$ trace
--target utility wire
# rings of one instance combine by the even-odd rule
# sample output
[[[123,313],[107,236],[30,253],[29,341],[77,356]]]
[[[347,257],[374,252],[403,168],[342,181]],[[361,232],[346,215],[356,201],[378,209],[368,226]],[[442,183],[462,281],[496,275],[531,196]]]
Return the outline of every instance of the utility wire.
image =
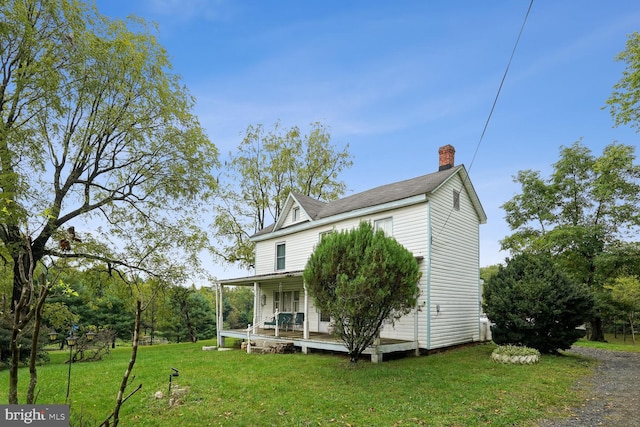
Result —
[[[499,86],[491,108],[485,123],[468,169],[467,175],[465,176],[460,191],[469,179],[469,174],[472,168],[489,124],[501,93],[501,91],[509,71],[513,59],[518,46],[531,10],[535,0],[531,0],[513,48],[508,62]],[[453,212],[453,207],[452,207],[442,227],[443,232]]]

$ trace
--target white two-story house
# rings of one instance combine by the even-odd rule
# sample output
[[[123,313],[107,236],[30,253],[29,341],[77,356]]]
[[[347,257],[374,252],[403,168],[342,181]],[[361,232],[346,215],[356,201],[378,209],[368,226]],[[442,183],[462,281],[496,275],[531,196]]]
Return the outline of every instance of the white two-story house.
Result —
[[[486,222],[486,215],[464,166],[454,164],[454,147],[447,145],[439,149],[439,169],[433,173],[375,188],[330,202],[322,202],[300,194],[290,193],[281,215],[275,223],[256,233],[252,238],[256,245],[254,276],[220,281],[220,299],[226,286],[252,286],[254,290],[254,323],[244,331],[218,329],[219,344],[224,345],[224,337],[251,339],[275,339],[292,342],[305,353],[313,348],[346,352],[344,345],[330,334],[331,318],[317,310],[305,287],[302,276],[307,260],[324,233],[357,227],[360,221],[368,221],[394,238],[412,253],[418,261],[422,274],[419,285],[421,292],[418,303],[414,310],[394,323],[383,326],[379,340],[366,351],[374,361],[380,361],[385,353],[411,350],[423,352],[480,340],[481,291],[479,273],[479,226]],[[218,324],[223,325],[223,318],[218,318]]]

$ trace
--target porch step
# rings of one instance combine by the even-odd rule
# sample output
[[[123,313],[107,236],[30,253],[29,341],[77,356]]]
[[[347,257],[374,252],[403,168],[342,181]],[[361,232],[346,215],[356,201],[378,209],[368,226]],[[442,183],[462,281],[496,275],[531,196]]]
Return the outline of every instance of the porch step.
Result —
[[[295,348],[293,343],[291,342],[273,341],[266,340],[262,341],[251,341],[251,349],[252,353],[265,354],[269,353],[278,354],[290,354],[295,352]],[[246,351],[247,342],[243,342],[241,346],[242,350]]]

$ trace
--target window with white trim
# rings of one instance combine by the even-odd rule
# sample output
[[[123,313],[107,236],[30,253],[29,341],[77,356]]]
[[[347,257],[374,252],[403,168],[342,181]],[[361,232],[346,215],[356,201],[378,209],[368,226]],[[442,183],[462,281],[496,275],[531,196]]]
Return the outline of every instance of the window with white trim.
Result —
[[[298,207],[294,207],[292,210],[292,222],[296,222],[300,220],[300,208]]]
[[[453,206],[454,210],[459,211],[460,209],[460,191],[454,190],[453,193]]]
[[[393,236],[393,218],[391,217],[390,217],[374,221],[374,229],[375,231],[382,230],[385,234],[385,235],[389,237]]]
[[[325,231],[319,233],[319,241],[322,241],[323,238],[335,232],[335,230],[333,229]]]
[[[285,243],[279,243],[277,244],[276,245],[276,261],[275,266],[276,270],[284,270],[285,268],[285,253],[286,255],[285,247]]]
[[[273,295],[274,299],[273,298],[274,303],[273,307],[274,313],[277,309],[277,311],[284,312],[300,312],[300,291],[274,291]]]

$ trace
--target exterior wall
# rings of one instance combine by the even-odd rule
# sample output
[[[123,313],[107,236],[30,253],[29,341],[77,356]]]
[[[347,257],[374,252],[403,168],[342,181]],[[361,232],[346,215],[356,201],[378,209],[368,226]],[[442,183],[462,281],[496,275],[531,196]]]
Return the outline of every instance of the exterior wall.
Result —
[[[460,190],[462,183],[460,177],[456,176],[437,191],[431,201],[431,220],[432,244],[430,262],[430,274],[428,286],[430,291],[427,311],[430,327],[427,349],[444,347],[479,340],[479,317],[480,313],[479,292],[479,220],[465,191],[460,191],[460,210],[453,210],[453,190]]]
[[[356,218],[347,219],[327,226],[312,228],[288,235],[256,242],[256,275],[275,273],[276,251],[276,244],[285,243],[286,253],[285,267],[284,271],[296,271],[303,270],[310,255],[319,241],[321,233],[333,230],[339,231],[357,227],[361,220],[372,221],[393,217],[393,234],[396,239],[416,256],[424,257],[427,253],[426,231],[427,227],[426,204],[419,204]]]
[[[275,273],[276,244],[285,242],[286,248],[285,271],[302,271],[320,237],[320,233],[332,230],[343,230],[356,227],[362,219],[372,221],[393,217],[393,237],[420,259],[421,271],[419,309],[408,314],[394,323],[385,325],[380,337],[412,341],[417,338],[421,349],[434,349],[479,340],[479,219],[465,190],[460,191],[460,210],[453,210],[453,191],[462,189],[462,180],[456,175],[431,195],[428,201],[359,217],[347,219],[331,224],[298,231],[291,234],[256,242],[256,275],[263,275]],[[317,331],[319,316],[310,297],[308,318],[310,331]],[[273,287],[267,293],[267,301],[263,311],[273,314]],[[303,290],[301,282],[298,288],[303,296]]]
[[[361,217],[344,220],[328,226],[314,228],[278,238],[256,242],[256,275],[275,273],[275,262],[276,244],[283,242],[286,244],[286,252],[285,271],[294,271],[303,270],[309,257],[320,238],[320,233],[334,229],[339,231],[357,227],[361,220],[375,221],[381,219],[393,217],[393,237],[417,257],[426,258],[428,253],[427,234],[428,228],[427,203],[422,203]],[[385,325],[380,337],[413,341],[417,334],[420,339],[421,346],[426,348],[427,326],[427,319],[424,308],[418,312],[418,324],[420,328],[416,331],[416,316],[414,312],[396,321],[394,325]],[[424,259],[420,263],[422,273],[419,306],[425,306],[427,299],[426,290],[427,278],[426,263]],[[318,315],[311,300],[309,318],[310,331],[317,331]],[[267,295],[266,309],[271,315],[273,303],[273,295]]]
[[[284,227],[288,227],[288,226],[309,220],[309,216],[307,214],[299,205],[295,204],[294,204],[290,210],[288,212],[286,218],[284,218],[282,225]],[[294,222],[293,219],[293,212],[296,207],[300,208],[299,209],[299,216],[298,220]]]

